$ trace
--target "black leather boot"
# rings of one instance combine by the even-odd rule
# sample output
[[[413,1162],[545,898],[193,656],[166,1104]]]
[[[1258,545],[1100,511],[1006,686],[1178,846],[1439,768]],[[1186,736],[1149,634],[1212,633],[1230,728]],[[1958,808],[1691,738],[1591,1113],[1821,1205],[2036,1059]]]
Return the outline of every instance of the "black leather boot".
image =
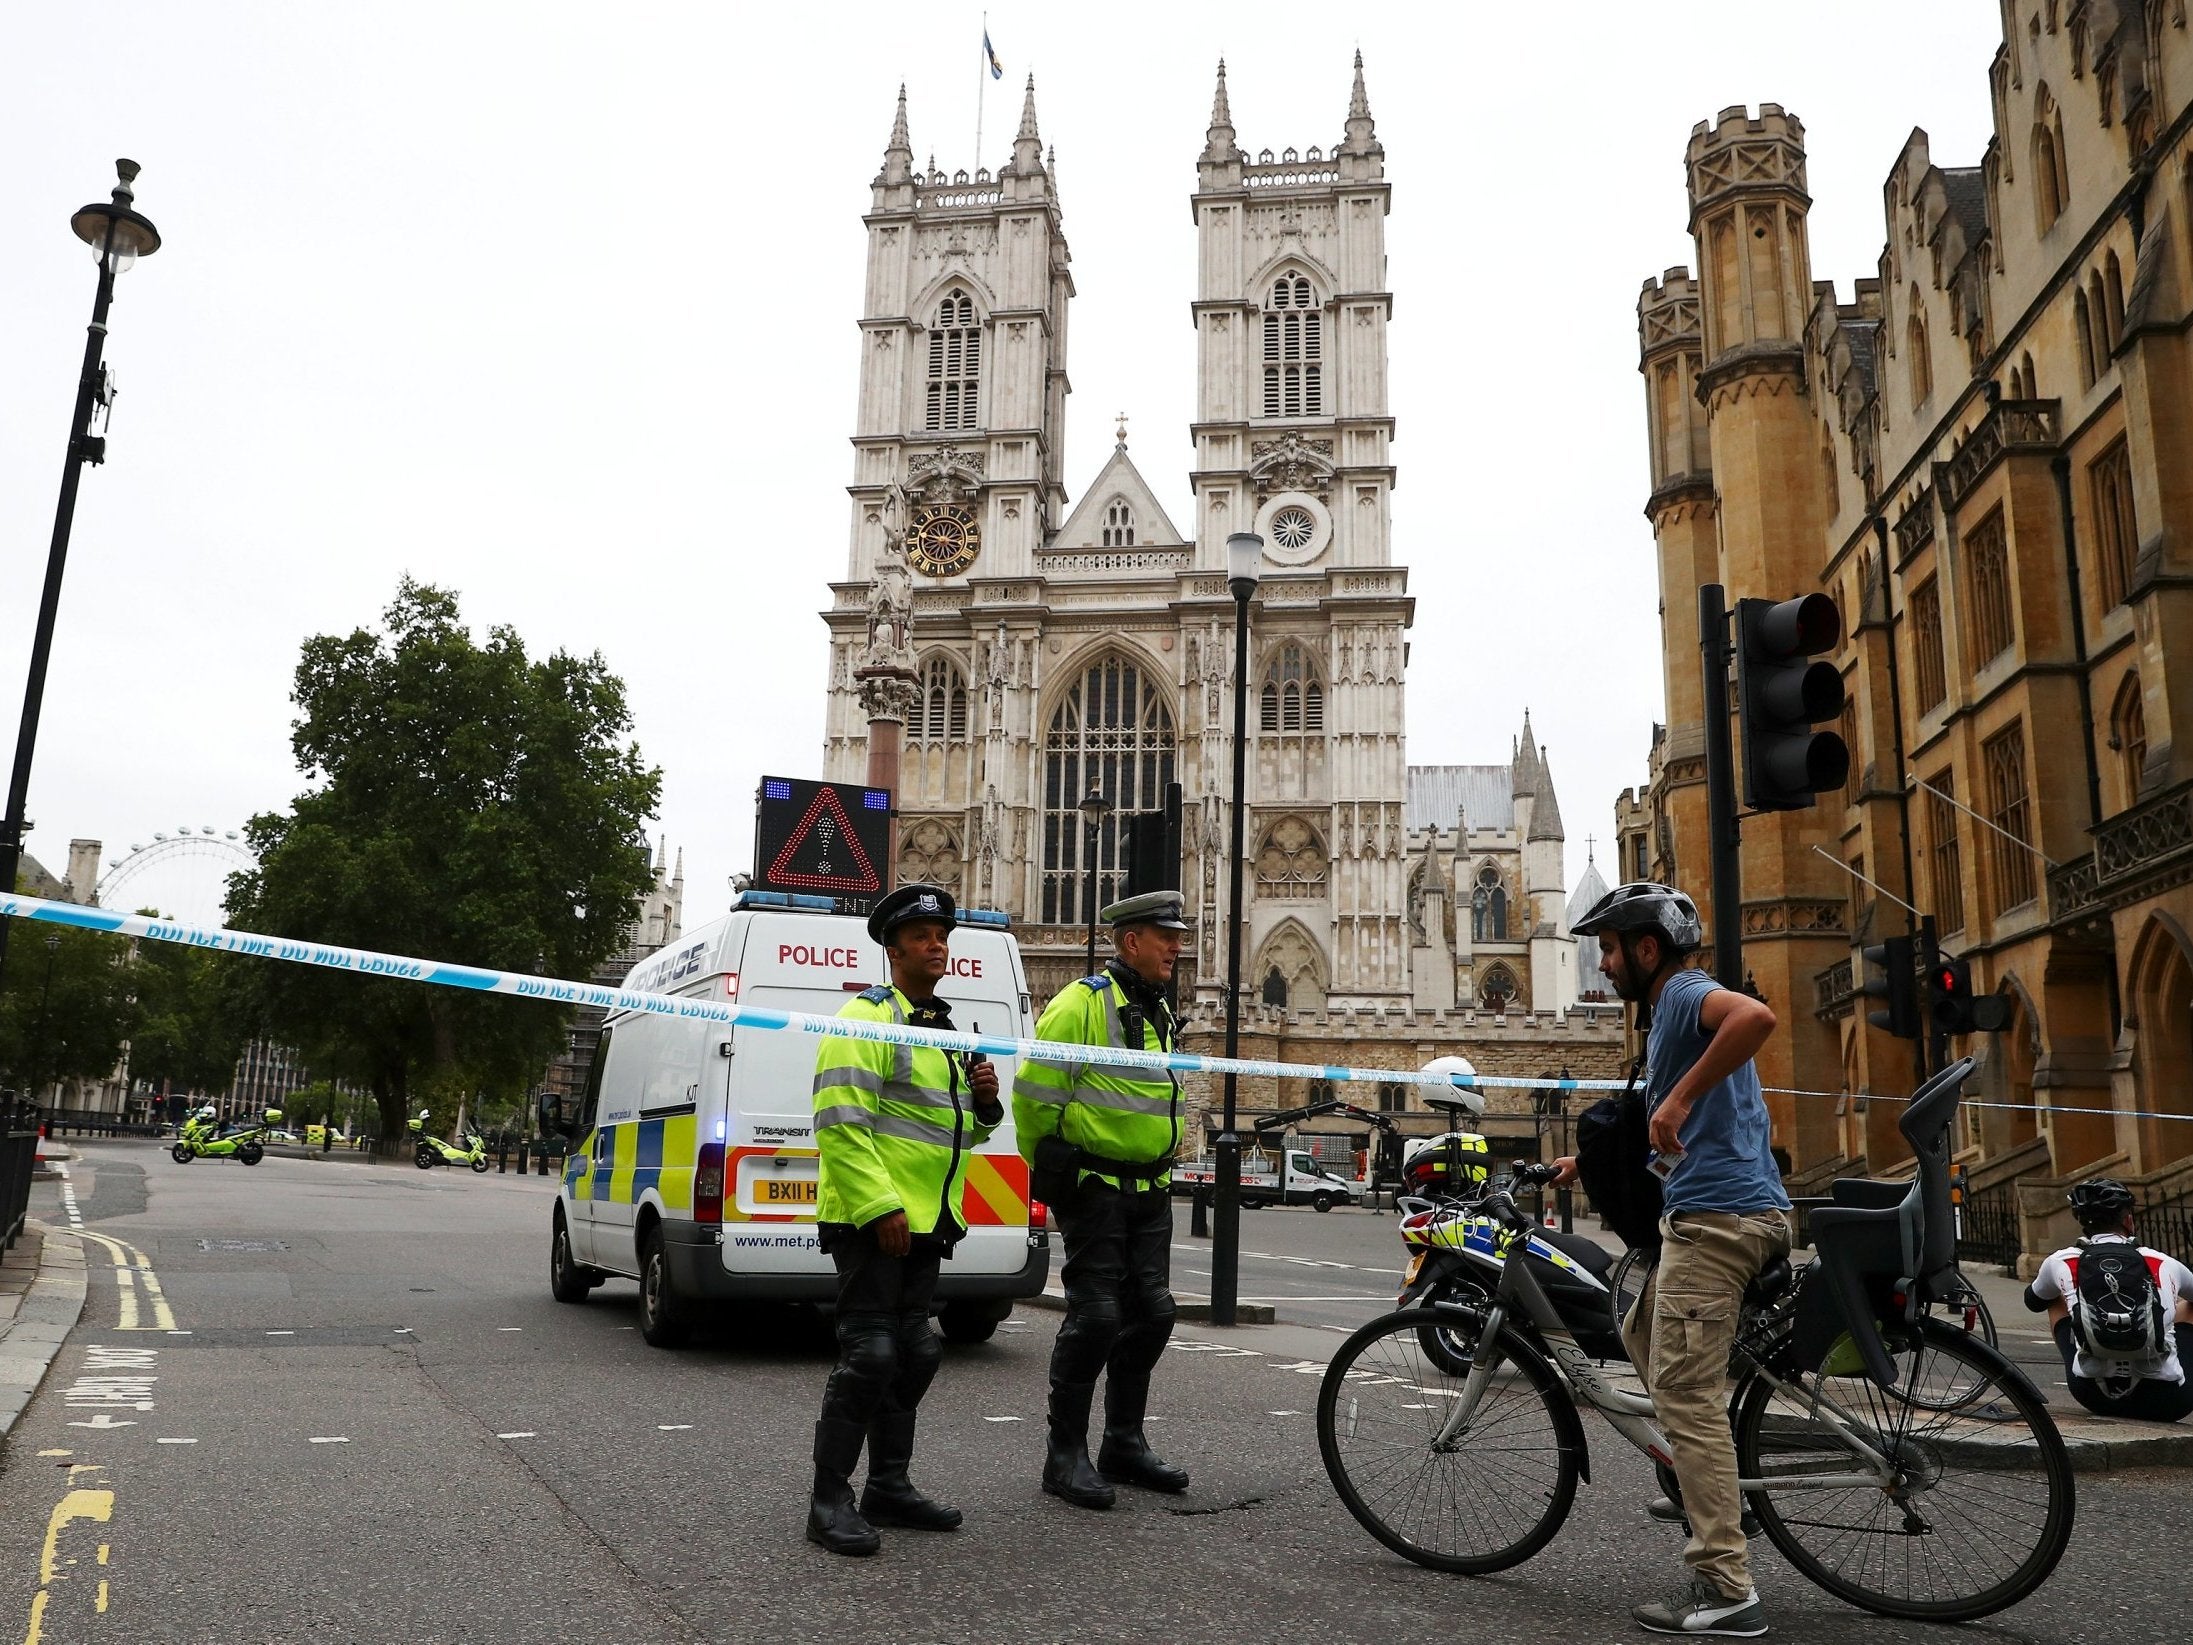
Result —
[[[1096,1510],[1111,1509],[1115,1500],[1115,1491],[1090,1461],[1086,1446],[1086,1433],[1094,1391],[1092,1384],[1055,1384],[1051,1385],[1047,1454],[1042,1476],[1042,1490],[1078,1507]]]
[[[1149,1446],[1143,1428],[1150,1375],[1124,1372],[1116,1365],[1107,1376],[1105,1398],[1106,1420],[1096,1465],[1104,1479],[1171,1494],[1185,1491],[1190,1483],[1188,1471],[1161,1460]]]
[[[880,1413],[868,1427],[868,1476],[859,1501],[860,1513],[873,1524],[931,1531],[952,1531],[963,1523],[962,1511],[927,1497],[909,1482],[908,1471],[913,1449],[916,1418],[913,1412]]]
[[[881,1538],[857,1508],[848,1477],[858,1460],[866,1435],[861,1425],[825,1418],[816,1423],[814,1450],[815,1471],[811,1505],[805,1532],[807,1539],[836,1554],[859,1556],[873,1555],[880,1548]]]

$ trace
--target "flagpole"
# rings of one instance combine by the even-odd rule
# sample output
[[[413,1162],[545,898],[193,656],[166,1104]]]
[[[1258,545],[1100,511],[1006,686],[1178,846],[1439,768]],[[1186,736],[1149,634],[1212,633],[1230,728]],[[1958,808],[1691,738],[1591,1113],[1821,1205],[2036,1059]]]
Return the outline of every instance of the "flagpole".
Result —
[[[978,59],[978,108],[975,141],[975,155],[976,169],[980,170],[980,158],[982,143],[984,97],[990,69],[989,59],[990,53],[987,31],[987,11],[982,14],[983,46]]]

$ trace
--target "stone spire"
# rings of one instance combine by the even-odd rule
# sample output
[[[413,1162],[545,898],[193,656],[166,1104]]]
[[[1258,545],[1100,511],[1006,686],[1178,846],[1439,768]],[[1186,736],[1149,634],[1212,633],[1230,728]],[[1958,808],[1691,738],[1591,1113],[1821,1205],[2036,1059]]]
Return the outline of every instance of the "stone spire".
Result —
[[[1531,818],[1527,836],[1529,841],[1564,841],[1565,834],[1550,768],[1550,750],[1539,753],[1538,772]]]
[[[1339,152],[1353,157],[1382,159],[1384,151],[1377,139],[1365,86],[1362,55],[1359,49],[1354,58],[1354,77],[1344,139]]]
[[[1540,764],[1538,751],[1533,735],[1528,708],[1520,738],[1516,743],[1511,765],[1511,790],[1514,798],[1519,801],[1532,797],[1537,793],[1540,775]]]
[[[1012,157],[1008,170],[1012,175],[1031,176],[1040,174],[1043,169],[1043,151],[1038,131],[1033,76],[1032,72],[1027,78],[1020,124],[1015,139]]]
[[[906,90],[903,82],[899,89],[894,123],[884,155],[884,169],[877,182],[884,184],[898,184],[910,181],[912,176],[912,155],[907,114]]]
[[[1225,65],[1222,58],[1218,65],[1216,86],[1210,124],[1207,130],[1207,142],[1201,158],[1205,162],[1221,163],[1238,160],[1242,157],[1236,143],[1236,132],[1231,120]]]

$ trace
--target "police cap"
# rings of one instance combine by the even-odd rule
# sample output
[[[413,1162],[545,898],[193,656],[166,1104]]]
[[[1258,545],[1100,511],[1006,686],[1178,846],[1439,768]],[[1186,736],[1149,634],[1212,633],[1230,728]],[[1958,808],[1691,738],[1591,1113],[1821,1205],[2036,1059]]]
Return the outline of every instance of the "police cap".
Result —
[[[1187,931],[1193,928],[1184,916],[1184,898],[1178,890],[1159,890],[1127,898],[1102,909],[1100,918],[1115,929],[1144,923],[1166,929]]]
[[[956,922],[956,904],[951,892],[933,884],[914,882],[899,887],[876,902],[868,917],[867,929],[871,939],[879,943],[888,943],[891,933],[899,926],[918,920],[936,920],[950,926]]]

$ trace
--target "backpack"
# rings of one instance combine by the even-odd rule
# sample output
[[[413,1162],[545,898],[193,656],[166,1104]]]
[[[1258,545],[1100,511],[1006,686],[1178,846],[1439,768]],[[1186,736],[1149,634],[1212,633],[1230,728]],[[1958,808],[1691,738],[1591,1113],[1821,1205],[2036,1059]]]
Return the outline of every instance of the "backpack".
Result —
[[[1636,1089],[1641,1060],[1632,1066],[1626,1090],[1587,1107],[1576,1121],[1576,1161],[1579,1180],[1607,1226],[1630,1247],[1657,1253],[1662,1244],[1659,1223],[1663,1207],[1663,1183],[1648,1169],[1651,1156],[1646,1094]]]
[[[2136,1242],[2082,1240],[2076,1248],[2075,1288],[2068,1309],[2074,1337],[2083,1355],[2109,1363],[2111,1376],[2137,1375],[2140,1367],[2157,1368],[2168,1355],[2170,1340],[2163,1314],[2161,1292],[2147,1259]]]

